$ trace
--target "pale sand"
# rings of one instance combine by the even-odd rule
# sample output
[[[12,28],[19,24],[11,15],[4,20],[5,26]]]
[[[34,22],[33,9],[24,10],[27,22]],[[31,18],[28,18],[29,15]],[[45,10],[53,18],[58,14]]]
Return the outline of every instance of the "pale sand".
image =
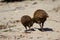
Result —
[[[60,5],[59,7],[60,3],[60,0],[57,0],[53,2],[51,0],[48,0],[44,1],[27,1],[21,2],[7,3],[9,4],[3,3],[4,4],[0,3],[0,25],[7,25],[8,28],[9,26],[11,30],[9,32],[9,28],[0,30],[0,40],[60,40]],[[48,13],[49,17],[45,23],[44,28],[48,28],[51,29],[43,32],[42,32],[37,29],[38,28],[40,28],[39,25],[35,23],[32,28],[34,28],[35,31],[31,31],[31,33],[24,33],[25,28],[24,27],[21,23],[21,22],[10,23],[14,21],[16,20],[20,20],[21,16],[25,15],[29,15],[29,16],[33,17],[33,13],[38,9],[42,9],[46,11]],[[8,22],[8,26],[7,24]],[[36,2],[38,3],[35,3]],[[52,32],[52,30],[53,30],[53,31]],[[5,32],[6,31],[8,32]],[[10,22],[10,21],[11,21],[11,22]]]

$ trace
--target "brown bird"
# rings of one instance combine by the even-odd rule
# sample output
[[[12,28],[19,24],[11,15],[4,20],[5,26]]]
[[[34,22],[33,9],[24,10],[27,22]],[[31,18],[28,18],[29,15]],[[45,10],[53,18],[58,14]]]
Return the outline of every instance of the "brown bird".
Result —
[[[47,13],[43,10],[41,9],[39,9],[35,11],[33,17],[33,21],[34,23],[38,23],[40,26],[42,31],[45,31],[43,29],[44,23],[47,19],[49,17]]]
[[[30,29],[33,24],[33,22],[30,16],[26,15],[25,15],[21,17],[21,22],[25,28],[27,32],[27,26],[29,29],[30,31]]]

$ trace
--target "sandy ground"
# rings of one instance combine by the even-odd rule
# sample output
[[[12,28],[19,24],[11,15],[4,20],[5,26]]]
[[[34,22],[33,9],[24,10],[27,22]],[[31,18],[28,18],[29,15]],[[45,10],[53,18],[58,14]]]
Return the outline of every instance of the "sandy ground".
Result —
[[[0,26],[2,26],[3,28],[6,28],[6,29],[0,29],[0,40],[60,40],[60,0],[52,1],[52,0],[44,0],[44,1],[24,1],[24,2],[14,2],[14,3],[8,3],[8,4],[7,3],[0,3]],[[24,26],[21,24],[20,20],[21,16],[23,16],[23,15],[29,15],[29,16],[33,17],[33,14],[37,9],[42,9],[45,10],[48,13],[49,17],[45,23],[44,28],[46,30],[44,32],[41,32],[40,30],[38,30],[40,28],[38,24],[35,23],[34,25],[32,26],[32,29],[34,29],[33,31],[31,31],[31,33],[26,33],[24,31],[25,29]],[[6,27],[7,27],[7,28]]]

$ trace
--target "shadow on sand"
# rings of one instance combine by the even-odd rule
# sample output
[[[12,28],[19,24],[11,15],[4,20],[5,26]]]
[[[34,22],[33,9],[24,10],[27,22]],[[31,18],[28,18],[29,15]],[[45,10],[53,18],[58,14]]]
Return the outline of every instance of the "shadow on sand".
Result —
[[[1,2],[8,2],[6,3],[13,2],[21,2],[25,0],[2,0],[4,1],[0,1]]]
[[[51,28],[43,28],[44,31],[53,31],[53,29]],[[40,31],[42,31],[41,28],[35,28],[38,29]]]
[[[32,29],[28,30],[30,29],[26,30],[25,29],[25,33],[31,33],[31,31],[37,31],[35,29],[38,29],[40,31],[42,31],[41,28],[35,28],[33,29],[32,27]],[[44,31],[52,31],[53,33],[53,29],[51,28],[43,28]]]
[[[26,30],[25,29],[25,33],[31,33],[31,31],[35,31],[36,30],[32,28],[29,30],[30,29]]]

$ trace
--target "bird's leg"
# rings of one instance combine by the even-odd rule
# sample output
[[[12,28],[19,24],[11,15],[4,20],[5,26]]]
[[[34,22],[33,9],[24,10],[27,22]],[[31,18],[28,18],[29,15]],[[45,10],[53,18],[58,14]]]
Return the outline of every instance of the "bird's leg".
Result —
[[[29,30],[31,30],[31,26],[29,26]]]
[[[41,23],[40,22],[41,31],[45,31],[43,29],[44,23],[45,22]]]
[[[44,23],[43,21],[41,28],[42,31],[45,31],[43,29]]]
[[[25,32],[27,32],[27,26],[25,26],[25,30],[26,28]]]

